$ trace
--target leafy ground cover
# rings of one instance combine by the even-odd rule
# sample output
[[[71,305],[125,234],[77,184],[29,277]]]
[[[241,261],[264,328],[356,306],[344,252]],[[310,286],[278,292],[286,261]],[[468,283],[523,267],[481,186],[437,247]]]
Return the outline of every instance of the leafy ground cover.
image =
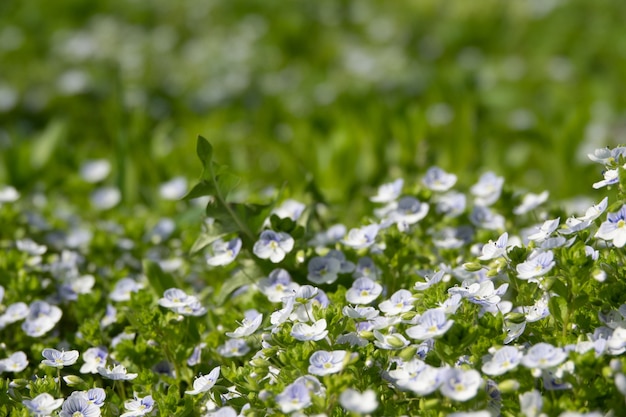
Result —
[[[238,179],[213,159],[213,146],[200,136],[196,150],[203,167],[202,176],[184,197],[190,207],[206,204],[206,218],[192,245],[170,217],[152,223],[82,218],[76,209],[48,204],[42,194],[23,199],[12,186],[2,189],[4,231],[2,269],[7,285],[1,288],[3,310],[0,323],[4,335],[2,371],[12,376],[2,381],[2,414],[7,415],[84,415],[188,415],[348,415],[352,414],[452,416],[536,415],[602,415],[619,412],[626,394],[622,355],[626,350],[623,247],[626,242],[626,208],[623,191],[626,147],[598,150],[589,157],[606,166],[605,176],[592,186],[619,190],[572,217],[547,205],[548,194],[506,192],[503,178],[489,171],[464,191],[453,174],[432,166],[416,184],[401,179],[381,185],[370,199],[373,215],[352,224],[333,224],[321,201],[301,202],[278,195],[259,202],[231,200]],[[170,184],[161,190],[164,198],[178,198],[181,190]]]
[[[623,247],[626,242],[625,169],[624,96],[618,87],[624,76],[626,3],[618,1],[435,2],[319,1],[98,1],[0,1],[0,304],[0,415],[119,416],[161,415],[494,416],[619,416],[625,400],[626,302]]]

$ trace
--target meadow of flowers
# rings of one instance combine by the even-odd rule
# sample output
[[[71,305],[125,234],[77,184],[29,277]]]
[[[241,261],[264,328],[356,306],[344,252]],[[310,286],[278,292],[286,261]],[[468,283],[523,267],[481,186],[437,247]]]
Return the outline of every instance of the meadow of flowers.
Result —
[[[203,167],[200,180],[188,190],[184,181],[169,181],[159,189],[162,200],[176,200],[176,216],[190,217],[188,230],[181,230],[170,216],[146,224],[141,217],[114,220],[84,217],[80,206],[50,204],[42,194],[22,195],[10,185],[0,189],[2,232],[0,305],[1,367],[0,416],[131,416],[154,415],[259,416],[263,415],[324,416],[372,415],[387,416],[618,416],[626,399],[626,288],[623,247],[626,243],[626,147],[598,149],[588,157],[604,167],[604,176],[588,186],[606,191],[604,199],[582,203],[566,212],[552,204],[548,194],[519,193],[494,172],[484,172],[475,184],[463,184],[456,175],[433,166],[417,178],[399,178],[382,185],[367,197],[372,214],[345,224],[332,223],[327,205],[312,191],[297,200],[279,191],[263,197],[236,199],[238,178],[213,159],[213,147],[199,136],[196,150]],[[108,173],[104,162],[86,164],[81,175],[85,181],[100,180]],[[95,193],[93,205],[111,203]]]
[[[623,31],[626,2],[618,0],[465,0],[389,2],[374,0],[296,0],[285,2],[250,0],[109,0],[101,3],[76,0],[0,1],[0,394],[0,416],[337,416],[620,417],[626,404],[626,286],[625,282],[626,206],[626,98],[621,88],[626,68],[626,43]]]

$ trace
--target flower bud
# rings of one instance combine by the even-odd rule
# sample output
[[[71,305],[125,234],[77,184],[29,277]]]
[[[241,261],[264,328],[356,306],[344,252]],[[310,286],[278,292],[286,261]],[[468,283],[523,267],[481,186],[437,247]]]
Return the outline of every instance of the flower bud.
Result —
[[[408,361],[414,358],[417,352],[417,347],[415,346],[408,346],[401,351],[398,356],[404,361]]]
[[[470,272],[475,272],[480,270],[484,268],[483,267],[480,263],[474,262],[467,262],[462,265],[464,269]]]
[[[502,393],[513,393],[518,391],[520,386],[520,383],[516,380],[512,379],[508,379],[503,381],[498,384],[498,390]]]

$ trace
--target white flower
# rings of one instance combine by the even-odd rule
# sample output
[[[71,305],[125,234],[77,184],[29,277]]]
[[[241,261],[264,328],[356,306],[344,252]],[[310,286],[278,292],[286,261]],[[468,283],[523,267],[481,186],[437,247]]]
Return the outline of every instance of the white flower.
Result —
[[[130,380],[135,378],[139,375],[135,373],[128,373],[125,367],[121,365],[117,365],[112,368],[108,367],[107,368],[103,367],[98,367],[98,373],[104,377],[108,379],[115,380]]]
[[[489,360],[482,365],[482,372],[488,375],[493,376],[501,375],[517,367],[521,361],[523,354],[516,347],[508,346],[504,346],[495,352]]]
[[[557,228],[561,219],[559,218],[551,220],[545,221],[542,225],[536,228],[534,233],[528,236],[528,239],[540,243],[547,239]]]
[[[19,351],[10,355],[8,358],[0,360],[0,373],[5,372],[20,372],[27,368],[29,362],[25,353],[21,351]]]
[[[238,237],[226,242],[220,239],[216,240],[211,246],[212,254],[208,254],[206,257],[207,264],[211,266],[224,266],[230,264],[236,257],[240,251],[242,246],[242,241]]]
[[[440,390],[443,395],[451,399],[458,401],[466,401],[476,396],[478,390],[481,386],[483,382],[479,373],[475,370],[464,370],[456,368],[451,368],[446,370],[442,377],[442,382],[440,386]]]
[[[161,184],[159,188],[159,193],[161,197],[166,200],[178,200],[182,198],[185,194],[187,190],[187,180],[183,177],[179,177],[172,178],[171,180]]]
[[[290,413],[307,407],[311,404],[310,391],[304,381],[295,382],[287,386],[281,393],[276,396],[275,400],[283,413]]]
[[[294,247],[294,239],[289,234],[282,232],[276,232],[269,230],[264,230],[261,234],[259,240],[253,245],[253,253],[258,257],[262,259],[269,259],[271,262],[276,263],[281,262],[285,257]]]
[[[187,294],[183,291],[177,288],[171,288],[164,291],[164,295],[160,300],[159,298],[158,304],[164,307],[169,308],[175,308],[184,307],[188,305],[197,301],[197,299],[195,296],[191,296]]]
[[[555,265],[554,256],[552,251],[548,251],[544,252],[540,252],[530,256],[527,261],[519,264],[515,267],[518,273],[518,278],[526,280],[542,276],[549,272]]]
[[[229,339],[222,345],[218,346],[217,351],[218,354],[223,357],[239,357],[244,355],[250,351],[250,348],[247,344],[244,339]]]
[[[389,375],[399,387],[409,390],[418,395],[423,396],[429,395],[438,389],[442,381],[441,378],[445,373],[445,369],[436,368],[426,364],[422,361],[418,359],[413,359],[409,361],[399,364],[397,368],[389,372]]]
[[[105,365],[108,354],[106,350],[98,347],[94,347],[86,350],[83,354],[83,359],[85,363],[81,366],[80,371],[82,373],[90,373],[94,374],[98,373],[98,367],[101,367]]]
[[[529,193],[525,195],[520,205],[514,208],[512,212],[516,215],[524,214],[532,210],[547,201],[549,195],[549,191],[543,191],[542,193],[538,194]]]
[[[121,192],[118,188],[110,186],[101,187],[92,192],[90,196],[91,203],[94,208],[100,210],[107,210],[112,208],[119,204],[122,198]]]
[[[63,404],[59,417],[98,417],[101,415],[101,411],[99,407],[91,402],[83,395],[71,395]]]
[[[41,361],[42,364],[53,367],[60,368],[74,364],[77,360],[79,356],[79,352],[75,350],[67,351],[67,352],[49,348],[47,348],[42,351],[42,355],[47,359]]]
[[[291,336],[298,340],[303,341],[310,341],[308,340],[316,341],[320,340],[326,337],[328,333],[327,329],[327,323],[325,319],[321,319],[310,325],[303,323],[297,323],[293,325],[291,332]]]
[[[351,288],[346,293],[346,298],[349,303],[356,304],[368,304],[375,300],[382,292],[383,289],[381,285],[366,277],[362,277],[354,281]]]
[[[407,312],[413,310],[413,304],[416,299],[412,295],[410,291],[402,289],[395,292],[389,299],[382,302],[379,305],[380,310],[387,315],[395,315]]]
[[[500,196],[504,180],[502,177],[498,177],[494,172],[487,172],[480,177],[479,182],[471,187],[470,191],[475,197],[475,203],[480,206],[489,206],[496,202]]]
[[[84,181],[91,183],[99,182],[105,179],[109,174],[111,170],[111,165],[109,161],[104,159],[99,159],[95,160],[89,160],[83,163],[80,168],[80,175]]]
[[[417,325],[406,329],[406,333],[411,339],[424,340],[440,336],[446,333],[452,326],[454,322],[453,320],[448,320],[443,310],[437,308],[428,310],[420,317]]]
[[[477,258],[483,260],[489,260],[496,259],[506,254],[507,245],[508,241],[508,233],[505,232],[498,238],[496,242],[490,241],[482,247],[482,255]]]
[[[608,213],[607,217],[607,221],[603,222],[594,237],[610,241],[612,241],[614,246],[620,248],[626,244],[626,204],[624,204],[618,212]]]
[[[259,327],[263,319],[263,314],[258,313],[256,310],[250,310],[246,312],[245,317],[240,326],[233,332],[226,332],[226,336],[233,338],[240,338],[252,335]]]
[[[343,369],[346,358],[348,354],[345,350],[329,351],[320,350],[313,353],[309,360],[310,365],[307,370],[311,374],[321,376],[340,372]]]
[[[567,355],[562,348],[555,347],[547,343],[541,342],[531,347],[521,360],[521,364],[529,368],[547,369],[558,365],[567,359]]]
[[[379,230],[379,226],[375,224],[370,225],[359,228],[354,228],[349,231],[348,235],[341,241],[346,245],[356,249],[361,249],[366,248],[374,244],[377,235]]]
[[[31,413],[37,416],[47,416],[52,414],[54,410],[58,409],[62,404],[64,400],[62,398],[58,399],[54,399],[50,394],[46,393],[42,393],[37,396],[31,400],[23,400],[22,402],[28,409]]]
[[[398,179],[393,182],[381,185],[378,189],[378,192],[376,196],[370,197],[370,201],[378,203],[388,203],[395,200],[400,195],[402,188],[404,182],[403,179]]]
[[[455,184],[457,180],[457,176],[454,174],[448,173],[440,168],[438,167],[430,167],[427,171],[422,181],[425,186],[431,190],[441,192],[448,191]]]
[[[214,386],[216,382],[219,377],[220,371],[220,367],[218,366],[212,370],[208,375],[198,377],[194,381],[193,386],[193,390],[189,391],[185,391],[186,394],[195,395],[205,392],[209,390]]]
[[[604,172],[603,176],[604,180],[597,182],[592,185],[594,189],[598,189],[603,187],[615,184],[619,182],[619,169],[609,169]]]
[[[425,281],[426,282],[417,282],[415,283],[413,288],[418,291],[422,291],[441,281],[444,277],[445,271],[441,270],[435,273],[432,277],[425,276],[423,277]]]
[[[14,202],[18,200],[20,196],[19,192],[12,186],[3,186],[5,187],[0,188],[0,204],[10,202]]]
[[[539,417],[543,406],[543,400],[541,394],[538,390],[533,390],[522,394],[519,396],[520,406],[521,410],[525,417]]]
[[[129,400],[124,403],[124,408],[129,411],[122,414],[120,417],[136,417],[143,416],[149,413],[153,410],[155,402],[151,395],[143,397],[144,398],[135,396],[134,400]]]
[[[340,396],[339,401],[341,405],[345,410],[362,414],[371,413],[378,408],[378,402],[376,394],[373,390],[369,389],[361,393],[353,389],[347,388],[349,389],[344,390]]]

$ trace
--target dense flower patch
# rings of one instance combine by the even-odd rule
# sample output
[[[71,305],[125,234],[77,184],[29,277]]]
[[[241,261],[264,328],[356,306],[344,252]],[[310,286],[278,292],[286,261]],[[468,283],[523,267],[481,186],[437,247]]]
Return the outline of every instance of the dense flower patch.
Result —
[[[0,356],[0,415],[118,416],[167,415],[304,415],[541,416],[588,416],[617,415],[625,404],[626,380],[623,368],[626,349],[626,290],[623,246],[626,242],[625,148],[597,150],[590,158],[605,166],[604,180],[592,184],[594,188],[611,187],[608,197],[565,211],[549,200],[547,194],[520,193],[507,187],[503,178],[487,171],[475,185],[460,184],[457,177],[434,166],[420,179],[398,179],[382,186],[370,198],[373,216],[347,224],[333,224],[332,212],[314,191],[299,200],[278,196],[271,202],[234,199],[235,178],[212,159],[212,145],[199,137],[197,152],[204,167],[201,179],[184,198],[193,201],[180,210],[207,203],[200,230],[182,230],[176,219],[161,219],[146,227],[139,218],[83,219],[78,207],[53,207],[35,196],[22,196],[10,186],[0,190],[2,223],[0,266]],[[179,195],[175,183],[164,185],[165,196]]]

